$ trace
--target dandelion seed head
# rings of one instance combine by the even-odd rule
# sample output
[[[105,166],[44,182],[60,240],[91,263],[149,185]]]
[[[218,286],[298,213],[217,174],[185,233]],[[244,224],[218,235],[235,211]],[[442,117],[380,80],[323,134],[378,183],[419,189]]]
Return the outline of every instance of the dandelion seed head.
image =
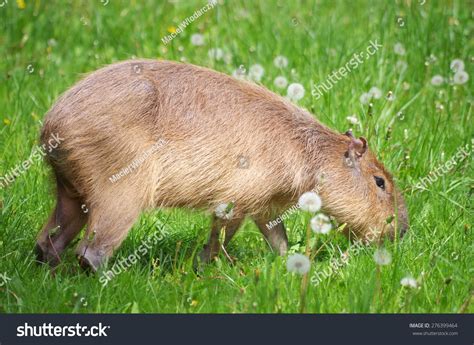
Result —
[[[378,248],[374,253],[373,258],[377,265],[388,265],[391,263],[392,259],[390,252],[388,251],[384,248]]]
[[[298,203],[299,206],[302,210],[314,213],[320,210],[321,206],[322,206],[322,202],[320,198],[316,193],[312,192],[304,192],[300,197]]]
[[[362,104],[368,104],[371,98],[372,97],[368,94],[370,93],[363,93],[360,97],[359,99]]]
[[[204,45],[204,36],[202,34],[194,33],[196,34],[192,34],[190,40],[191,40],[191,44],[195,46],[200,46]]]
[[[412,288],[416,288],[418,287],[418,283],[417,282],[413,277],[409,276],[408,276],[401,279],[400,284],[404,287]]]
[[[454,75],[453,79],[453,83],[459,85],[465,84],[469,79],[469,77],[468,73],[463,70],[458,70]]]
[[[405,48],[402,43],[398,42],[394,45],[394,50],[395,54],[402,56],[403,56],[407,53],[406,52]]]
[[[431,78],[431,84],[434,86],[439,86],[443,84],[444,82],[444,78],[440,75],[436,75]]]
[[[289,85],[287,91],[287,95],[290,100],[297,101],[303,98],[305,93],[305,89],[304,89],[303,85],[302,85],[298,83],[293,83]]]
[[[450,69],[454,72],[464,71],[465,65],[463,61],[464,60],[459,59],[455,59],[451,61],[450,65]]]
[[[288,65],[288,60],[285,56],[279,55],[280,56],[276,56],[273,62],[274,62],[274,65],[278,68],[286,68]]]
[[[313,232],[321,234],[328,234],[332,228],[332,226],[329,217],[323,214],[317,214],[316,216],[312,218],[310,222],[310,226],[313,231]]]
[[[222,60],[224,56],[224,53],[222,49],[220,48],[211,48],[208,52],[208,57],[212,59],[218,61]]]
[[[249,67],[249,77],[253,80],[259,82],[262,78],[264,74],[264,68],[259,64],[255,64]]]
[[[288,82],[286,78],[282,76],[277,76],[274,81],[275,88],[276,87],[280,89],[285,89],[288,84]]]
[[[290,256],[289,257],[287,261],[287,270],[290,272],[299,273],[297,274],[303,275],[307,273],[309,271],[310,267],[310,262],[308,258],[304,255],[297,253]]]
[[[407,63],[404,61],[400,60],[399,62],[398,60],[395,66],[396,70],[401,73],[405,71],[408,67]]]
[[[349,115],[351,116],[347,116],[346,119],[348,122],[354,125],[357,125],[359,122],[358,118],[354,115]]]
[[[380,99],[382,96],[382,91],[378,88],[374,86],[375,87],[371,87],[370,91],[369,89],[369,94],[372,98],[376,99]]]

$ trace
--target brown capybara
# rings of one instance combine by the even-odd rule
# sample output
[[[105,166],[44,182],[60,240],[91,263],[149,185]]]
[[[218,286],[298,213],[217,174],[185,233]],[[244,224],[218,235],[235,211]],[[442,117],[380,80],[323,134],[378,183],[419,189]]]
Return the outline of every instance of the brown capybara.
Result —
[[[135,60],[114,64],[90,74],[62,95],[46,116],[41,135],[42,143],[54,133],[64,139],[58,147],[46,156],[53,170],[57,185],[57,205],[37,239],[38,258],[53,265],[58,263],[60,254],[87,223],[87,230],[77,249],[81,264],[95,270],[119,247],[142,210],[160,207],[185,207],[214,210],[220,204],[230,202],[234,204],[233,216],[228,220],[215,217],[209,241],[200,256],[207,261],[218,253],[220,246],[218,238],[221,227],[226,226],[225,243],[229,242],[245,216],[252,217],[272,248],[282,255],[287,251],[287,237],[282,222],[273,227],[265,226],[288,207],[295,204],[302,193],[316,188],[323,201],[323,211],[344,223],[357,236],[364,238],[370,233],[394,235],[405,232],[408,226],[407,210],[390,174],[369,150],[365,138],[355,139],[351,133],[339,134],[320,123],[309,113],[263,87],[210,70],[192,65],[165,61]],[[386,220],[395,215],[395,221]]]

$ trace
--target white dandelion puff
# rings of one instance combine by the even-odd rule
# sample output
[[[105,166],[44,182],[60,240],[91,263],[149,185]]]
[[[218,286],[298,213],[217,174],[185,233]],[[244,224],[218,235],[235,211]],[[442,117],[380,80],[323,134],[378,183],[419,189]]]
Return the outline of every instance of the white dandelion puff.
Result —
[[[328,234],[332,228],[329,217],[323,214],[318,214],[310,220],[310,225],[313,232],[323,234]]]
[[[287,261],[287,270],[290,272],[298,273],[298,274],[302,275],[306,274],[309,270],[311,265],[309,260],[308,257],[302,254],[297,253],[290,256],[289,257]]]
[[[358,118],[354,115],[349,115],[351,116],[347,116],[346,119],[348,122],[354,125],[357,125],[359,122]]]
[[[208,57],[212,59],[218,61],[222,60],[224,56],[224,53],[222,49],[220,48],[211,48],[208,52]]]
[[[226,220],[228,220],[232,219],[234,211],[234,204],[232,203],[222,203],[217,206],[215,210],[215,215],[219,218]]]
[[[402,43],[398,42],[394,45],[394,50],[395,54],[403,56],[407,53],[406,52],[405,48]]]
[[[450,69],[454,72],[464,71],[465,66],[464,62],[460,59],[455,59],[451,61],[450,65]]]
[[[312,192],[304,192],[300,197],[298,203],[299,207],[304,211],[306,211],[314,213],[320,210],[321,206],[322,206],[322,202],[320,198],[316,193]]]
[[[396,65],[395,66],[396,70],[401,73],[405,71],[408,67],[407,63],[404,61],[397,61]]]
[[[260,81],[264,74],[264,68],[259,64],[253,64],[249,69],[249,76],[252,80],[256,81]]]
[[[226,64],[230,64],[232,61],[232,54],[228,52],[227,51],[224,55],[223,59]]]
[[[286,78],[282,76],[277,76],[274,81],[275,88],[276,87],[280,89],[284,89],[288,84],[288,82]]]
[[[401,279],[400,284],[404,287],[412,288],[416,288],[418,287],[418,283],[417,282],[413,277],[409,276],[408,276]]]
[[[374,86],[375,87],[371,87],[371,88],[368,93],[369,93],[370,96],[375,99],[380,99],[382,96],[382,91],[378,88]]]
[[[464,84],[469,80],[469,76],[468,73],[463,70],[458,70],[454,75],[453,79],[453,83],[459,85]]]
[[[363,93],[360,97],[359,99],[362,104],[368,104],[371,98],[371,95],[368,93]]]
[[[194,33],[196,34],[192,34],[190,40],[191,40],[191,44],[195,46],[200,46],[204,45],[204,36],[202,34]]]
[[[444,82],[444,78],[440,75],[434,75],[431,79],[431,84],[434,86],[439,86],[443,84]]]
[[[373,258],[377,265],[388,265],[391,263],[392,259],[390,252],[389,252],[384,248],[378,248],[374,253]]]
[[[279,55],[280,56],[276,56],[273,62],[274,62],[274,65],[278,68],[286,68],[288,65],[288,59],[286,57]]]
[[[289,85],[287,91],[287,95],[290,100],[297,101],[303,98],[305,93],[305,89],[304,89],[303,85],[302,85],[298,83],[293,83]]]

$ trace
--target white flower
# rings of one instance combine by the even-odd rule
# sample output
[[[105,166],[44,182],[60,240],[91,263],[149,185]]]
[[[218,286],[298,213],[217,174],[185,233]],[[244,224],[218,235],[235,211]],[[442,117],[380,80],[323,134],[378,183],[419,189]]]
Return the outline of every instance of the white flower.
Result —
[[[392,259],[391,255],[386,249],[382,248],[378,248],[374,253],[374,255],[373,257],[376,264],[381,265],[388,265],[391,263]]]
[[[431,78],[431,84],[435,86],[439,86],[443,84],[444,80],[444,78],[440,75],[436,75]]]
[[[401,73],[405,71],[406,70],[408,66],[406,62],[400,60],[399,62],[398,60],[395,66],[396,70],[397,70]]]
[[[293,83],[288,86],[287,93],[288,98],[291,100],[297,101],[303,98],[305,93],[305,89],[304,89],[303,85],[302,85],[298,83]]]
[[[228,220],[232,219],[233,215],[233,211],[234,207],[233,203],[222,203],[217,206],[215,210],[215,215],[219,218],[226,220]]]
[[[458,70],[454,75],[453,80],[454,84],[459,84],[457,85],[464,84],[469,80],[469,76],[468,73],[463,70]]]
[[[223,59],[226,64],[230,64],[232,61],[232,54],[228,52],[226,54],[225,52]]]
[[[395,54],[400,55],[402,56],[406,54],[406,51],[403,45],[399,42],[394,45],[394,50]]]
[[[346,117],[347,121],[354,125],[358,124],[359,122],[358,118],[354,115],[351,115]]]
[[[212,59],[216,60],[217,61],[222,60],[224,56],[224,53],[222,49],[218,48],[211,48],[208,52],[208,56]]]
[[[359,97],[361,103],[364,104],[368,104],[371,98],[371,95],[368,93],[363,93],[360,97],[360,99]]]
[[[191,35],[191,44],[195,46],[200,46],[204,45],[204,36],[200,34],[196,33],[196,34]]]
[[[305,274],[309,271],[310,267],[310,262],[308,258],[304,255],[296,253],[290,256],[287,261],[287,269],[289,272],[293,272],[297,273],[301,275]]]
[[[302,210],[307,211],[314,213],[318,211],[321,207],[322,206],[322,202],[320,198],[316,193],[312,192],[304,192],[300,197],[298,203],[299,206]]]
[[[417,281],[412,277],[408,276],[401,279],[400,283],[403,287],[416,288],[417,288],[418,284]]]
[[[279,55],[280,56],[276,56],[273,62],[274,62],[274,65],[278,68],[284,68],[288,66],[288,59],[286,57]]]
[[[256,81],[260,81],[264,74],[264,68],[259,64],[253,64],[249,69],[249,76],[252,80]]]
[[[277,76],[274,81],[274,85],[278,88],[282,89],[286,87],[288,84],[288,82],[286,78],[282,76]]]
[[[451,61],[450,67],[452,71],[456,73],[456,72],[463,71],[464,71],[464,66],[465,68],[464,62],[460,59],[455,59]]]
[[[379,88],[375,87],[372,87],[368,92],[371,97],[375,99],[380,99],[382,96],[382,92]]]
[[[328,234],[332,228],[329,217],[323,214],[319,214],[317,215],[311,219],[310,224],[311,228],[315,233]]]

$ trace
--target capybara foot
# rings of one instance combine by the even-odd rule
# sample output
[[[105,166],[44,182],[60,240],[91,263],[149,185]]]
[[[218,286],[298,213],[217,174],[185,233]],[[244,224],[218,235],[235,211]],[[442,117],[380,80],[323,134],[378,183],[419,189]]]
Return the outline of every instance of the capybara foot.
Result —
[[[49,248],[43,246],[39,243],[37,242],[34,250],[36,255],[36,259],[38,263],[43,263],[48,264],[52,267],[53,267],[57,266],[60,262],[59,254],[55,252],[54,253],[54,249],[50,250]]]
[[[94,250],[92,249],[88,248],[78,255],[78,257],[80,266],[87,272],[97,272],[100,267],[103,266],[106,261],[106,255],[100,251]]]

